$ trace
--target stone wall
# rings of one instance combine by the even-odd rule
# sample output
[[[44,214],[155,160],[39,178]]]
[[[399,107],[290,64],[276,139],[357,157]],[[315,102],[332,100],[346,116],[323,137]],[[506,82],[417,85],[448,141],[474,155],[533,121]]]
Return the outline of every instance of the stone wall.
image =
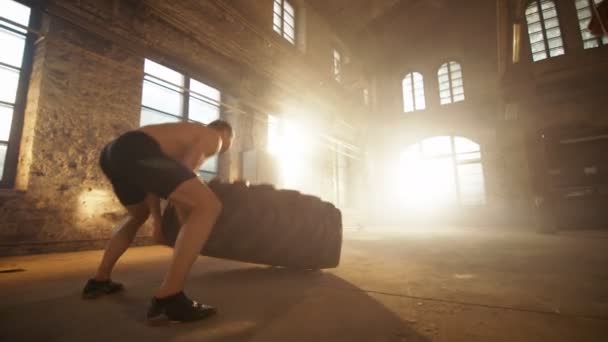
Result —
[[[268,113],[280,113],[287,117],[305,114],[318,123],[321,133],[332,135],[332,123],[336,120],[354,121],[362,118],[361,104],[353,101],[349,94],[359,91],[340,86],[331,81],[331,51],[325,51],[335,38],[328,25],[312,11],[306,10],[306,24],[315,29],[306,33],[306,46],[291,46],[272,31],[272,0],[256,1],[153,1],[147,2],[58,0],[49,2],[43,10],[43,39],[36,44],[15,188],[0,192],[0,255],[101,247],[124,213],[98,167],[98,153],[103,146],[114,137],[139,125],[144,59],[149,58],[217,87],[223,94],[222,116],[234,124],[239,137],[232,151],[220,159],[220,176],[231,181],[240,178],[240,156],[244,150],[264,148],[266,136],[265,118]],[[149,242],[150,227],[140,230],[137,243]]]

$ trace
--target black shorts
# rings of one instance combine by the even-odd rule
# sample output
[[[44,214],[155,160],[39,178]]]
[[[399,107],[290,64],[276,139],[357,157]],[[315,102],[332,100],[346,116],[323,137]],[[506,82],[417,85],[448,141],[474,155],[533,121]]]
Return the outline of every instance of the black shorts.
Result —
[[[181,183],[196,177],[195,173],[179,162],[165,155],[157,141],[148,135],[140,131],[131,131],[124,134],[109,144],[102,150],[100,158],[100,165],[104,173],[112,184],[115,194],[124,206],[137,204],[143,201],[148,193],[152,193],[166,199]]]

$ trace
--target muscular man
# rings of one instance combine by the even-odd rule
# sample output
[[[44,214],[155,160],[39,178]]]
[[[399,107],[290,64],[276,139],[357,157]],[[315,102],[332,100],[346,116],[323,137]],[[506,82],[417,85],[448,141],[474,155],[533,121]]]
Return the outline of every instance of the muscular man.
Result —
[[[137,130],[125,133],[106,146],[101,152],[100,166],[112,184],[115,193],[128,212],[128,218],[117,227],[107,246],[95,277],[88,281],[83,291],[83,298],[95,298],[101,295],[121,291],[124,286],[111,280],[111,272],[116,262],[132,242],[138,230],[151,214],[153,219],[155,236],[160,236],[160,198],[168,199],[183,215],[183,225],[176,240],[170,266],[164,280],[152,299],[148,314],[148,320],[194,321],[215,314],[215,308],[200,304],[190,299],[183,293],[184,283],[193,263],[199,254],[221,210],[221,203],[210,189],[198,179],[193,170],[198,170],[205,159],[227,150],[231,145],[234,135],[231,127],[226,121],[217,120],[206,126],[198,123],[175,123],[145,126]]]

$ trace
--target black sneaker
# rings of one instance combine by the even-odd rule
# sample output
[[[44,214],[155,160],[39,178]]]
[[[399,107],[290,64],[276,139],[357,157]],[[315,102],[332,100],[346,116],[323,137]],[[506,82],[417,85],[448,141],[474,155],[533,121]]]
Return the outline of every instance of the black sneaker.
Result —
[[[89,279],[83,290],[82,295],[82,299],[94,299],[106,294],[110,294],[122,291],[124,288],[122,284],[113,282],[110,280],[102,281],[98,281],[94,279]]]
[[[182,291],[169,297],[159,299],[155,297],[152,298],[150,307],[147,314],[147,318],[149,323],[154,325],[161,324],[168,322],[190,322],[204,319],[215,314],[216,310],[214,307],[198,303],[188,298]]]

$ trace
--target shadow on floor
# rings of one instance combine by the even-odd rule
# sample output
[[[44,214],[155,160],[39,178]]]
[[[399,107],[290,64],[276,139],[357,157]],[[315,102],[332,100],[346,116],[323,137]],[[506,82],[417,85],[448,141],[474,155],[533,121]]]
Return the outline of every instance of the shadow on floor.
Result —
[[[144,315],[147,306],[149,289],[140,285],[120,295],[104,298],[91,302],[82,301],[76,292],[68,297],[57,297],[0,310],[0,335],[12,340],[29,341],[115,341],[136,340],[157,341],[312,341],[428,341],[380,303],[352,285],[333,275],[321,272],[304,272],[272,268],[248,267],[199,274],[190,279],[187,292],[191,296],[218,307],[220,313],[215,317],[203,322],[153,327],[146,326]]]

